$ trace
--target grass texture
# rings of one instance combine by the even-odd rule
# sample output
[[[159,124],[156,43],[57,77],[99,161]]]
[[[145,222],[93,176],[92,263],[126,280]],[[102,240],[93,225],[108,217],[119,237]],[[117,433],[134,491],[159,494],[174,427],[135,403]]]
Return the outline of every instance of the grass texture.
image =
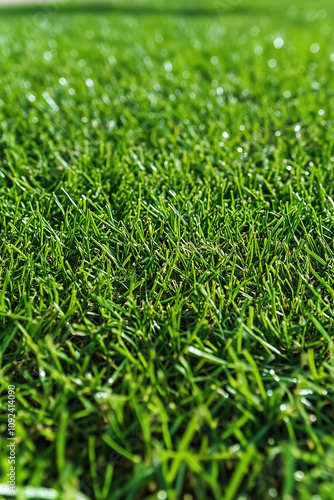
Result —
[[[37,498],[116,500],[257,500],[328,500],[333,498],[334,444],[333,430],[334,252],[334,10],[332,4],[245,1],[203,2],[155,3],[77,5],[2,10],[0,16],[0,291],[1,483],[6,483],[8,454],[6,448],[7,386],[16,385],[17,473],[18,499]]]

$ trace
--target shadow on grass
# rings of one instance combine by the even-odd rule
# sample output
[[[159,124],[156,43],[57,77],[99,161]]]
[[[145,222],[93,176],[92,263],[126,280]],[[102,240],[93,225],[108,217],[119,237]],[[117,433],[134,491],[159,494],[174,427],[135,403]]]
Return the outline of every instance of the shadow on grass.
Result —
[[[51,18],[58,14],[78,14],[82,13],[93,14],[108,14],[112,13],[121,15],[140,16],[173,16],[199,18],[216,18],[228,16],[247,16],[254,17],[266,15],[272,18],[285,20],[287,16],[287,6],[284,2],[281,4],[254,3],[253,5],[242,0],[238,4],[232,3],[236,0],[206,0],[200,0],[196,6],[196,1],[190,5],[186,6],[182,3],[178,5],[172,0],[168,3],[161,4],[148,1],[148,3],[140,5],[131,3],[131,0],[127,0],[126,4],[105,0],[98,0],[94,2],[78,0],[71,1],[65,4],[58,0],[41,1],[35,0],[35,4],[11,5],[0,6],[0,20],[8,15],[13,16],[45,16]],[[305,16],[299,15],[290,20],[293,24],[303,26],[308,23]],[[327,14],[330,19],[334,17],[334,9],[328,9]]]
[[[0,8],[0,18],[6,15],[15,15],[20,16],[25,15],[44,14],[52,16],[59,13],[111,13],[140,16],[159,15],[198,17],[215,17],[222,15],[235,14],[233,13],[243,14],[252,12],[252,10],[242,5],[233,8],[229,5],[227,0],[226,5],[217,1],[217,6],[201,7],[191,6],[193,7],[186,7],[143,5],[142,6],[127,4],[115,4],[103,1],[91,3],[74,2],[69,4],[61,4],[56,1],[48,4],[44,3],[17,5],[7,5]]]

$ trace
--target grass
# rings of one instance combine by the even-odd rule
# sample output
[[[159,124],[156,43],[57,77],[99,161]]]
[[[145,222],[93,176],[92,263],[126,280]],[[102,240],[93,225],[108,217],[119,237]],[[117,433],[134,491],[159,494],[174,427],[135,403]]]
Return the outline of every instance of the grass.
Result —
[[[329,0],[315,9],[306,1],[296,9],[284,1],[274,4],[246,1],[235,7],[225,4],[213,5],[203,1],[195,4],[138,4],[110,9],[101,4],[95,12],[69,4],[44,13],[41,9],[1,10],[0,161],[0,289],[1,483],[9,472],[7,446],[7,385],[16,385],[17,460],[16,464],[17,498],[190,500],[277,499],[327,500],[333,497],[334,443],[333,430],[334,250],[334,86],[334,10]]]

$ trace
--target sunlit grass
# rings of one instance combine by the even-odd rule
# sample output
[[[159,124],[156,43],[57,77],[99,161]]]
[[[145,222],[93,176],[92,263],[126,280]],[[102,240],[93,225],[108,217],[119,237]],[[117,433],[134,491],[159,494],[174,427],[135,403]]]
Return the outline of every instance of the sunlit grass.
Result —
[[[333,111],[334,30],[332,6],[298,10],[284,3],[275,6],[246,2],[234,9],[201,2],[191,14],[191,5],[176,6],[170,16],[153,5],[95,13],[68,8],[39,17],[28,9],[22,17],[9,13],[1,15],[0,158],[0,382],[4,409],[8,383],[17,385],[17,485],[38,488],[44,487],[59,493],[58,498],[72,500],[79,492],[96,500],[145,499],[332,499],[334,466],[333,403],[334,130]],[[4,484],[7,472],[6,414],[2,417],[1,468]]]

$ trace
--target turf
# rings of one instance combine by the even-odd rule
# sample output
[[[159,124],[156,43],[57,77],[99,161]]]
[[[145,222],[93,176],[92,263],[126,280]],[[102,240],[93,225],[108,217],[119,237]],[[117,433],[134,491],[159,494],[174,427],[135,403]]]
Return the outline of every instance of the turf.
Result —
[[[325,500],[333,498],[334,444],[333,430],[334,242],[334,10],[331,2],[297,4],[231,1],[210,3],[200,0],[194,3],[99,4],[95,9],[68,4],[64,7],[1,11],[0,160],[0,291],[1,481],[5,484],[8,467],[6,441],[8,384],[16,384],[17,470],[18,499],[41,498],[114,500],[299,499]]]

